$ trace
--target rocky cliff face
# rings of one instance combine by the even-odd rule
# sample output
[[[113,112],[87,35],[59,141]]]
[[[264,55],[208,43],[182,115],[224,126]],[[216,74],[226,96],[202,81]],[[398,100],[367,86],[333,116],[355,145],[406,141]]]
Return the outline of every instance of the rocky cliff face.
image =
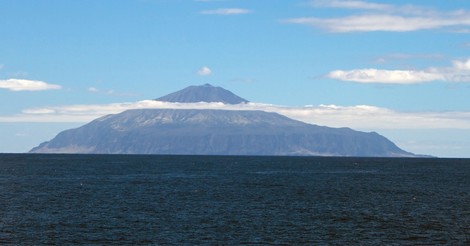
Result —
[[[391,157],[414,156],[412,154],[402,150],[386,138],[376,133],[366,133],[352,130],[348,128],[331,128],[308,124],[290,119],[278,114],[259,111],[199,110],[173,109],[144,109],[140,110],[129,110],[119,114],[106,116],[95,120],[79,128],[65,131],[58,134],[55,138],[32,149],[30,153],[95,153],[118,154],[170,154],[205,155],[302,155],[335,156],[384,156]]]

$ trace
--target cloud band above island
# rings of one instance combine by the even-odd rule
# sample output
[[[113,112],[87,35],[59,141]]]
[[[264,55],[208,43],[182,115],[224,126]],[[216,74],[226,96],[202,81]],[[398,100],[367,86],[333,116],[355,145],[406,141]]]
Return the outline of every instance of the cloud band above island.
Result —
[[[451,112],[401,112],[385,108],[365,105],[349,106],[326,105],[295,107],[291,107],[259,103],[247,103],[231,105],[220,103],[175,103],[150,100],[144,100],[132,103],[119,103],[96,105],[70,105],[27,109],[23,110],[21,114],[6,116],[0,116],[0,122],[88,122],[105,115],[119,113],[131,109],[159,108],[160,109],[210,109],[233,110],[260,110],[270,112],[275,112],[303,122],[334,127],[349,127],[355,129],[444,129],[450,126],[455,129],[470,129],[470,112],[463,111],[459,112],[455,111]]]

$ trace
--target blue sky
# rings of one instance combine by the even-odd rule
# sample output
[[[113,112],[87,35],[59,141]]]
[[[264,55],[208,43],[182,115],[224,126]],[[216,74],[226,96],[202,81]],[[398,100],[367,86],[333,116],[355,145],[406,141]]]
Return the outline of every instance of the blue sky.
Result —
[[[404,149],[418,153],[449,157],[470,157],[470,2],[462,0],[447,1],[433,0],[410,1],[310,0],[132,0],[99,1],[89,0],[65,1],[61,0],[21,1],[0,1],[2,35],[0,42],[0,147],[0,152],[24,152],[67,128],[76,127],[104,114],[139,106],[143,100],[156,98],[190,85],[208,83],[221,86],[257,104],[251,107],[276,111],[307,122],[337,127],[346,126],[365,131],[376,131],[388,137]]]

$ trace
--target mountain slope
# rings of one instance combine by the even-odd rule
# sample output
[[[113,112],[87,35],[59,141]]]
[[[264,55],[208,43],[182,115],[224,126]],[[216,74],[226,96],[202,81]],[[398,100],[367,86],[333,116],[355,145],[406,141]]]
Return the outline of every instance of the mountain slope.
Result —
[[[175,102],[186,103],[209,102],[221,102],[227,104],[236,104],[249,102],[247,100],[240,97],[236,95],[231,92],[220,87],[215,87],[209,84],[206,84],[201,86],[190,86],[178,91],[156,99],[154,99],[158,101]]]
[[[386,138],[376,133],[367,133],[355,131],[348,128],[332,128],[313,125],[293,120],[278,114],[259,111],[201,110],[183,109],[141,109],[125,111],[119,114],[105,116],[95,120],[79,128],[68,130],[60,133],[55,138],[32,149],[30,153],[95,153],[118,154],[178,154],[211,155],[309,155],[332,156],[382,156],[397,157],[414,155],[402,150]]]

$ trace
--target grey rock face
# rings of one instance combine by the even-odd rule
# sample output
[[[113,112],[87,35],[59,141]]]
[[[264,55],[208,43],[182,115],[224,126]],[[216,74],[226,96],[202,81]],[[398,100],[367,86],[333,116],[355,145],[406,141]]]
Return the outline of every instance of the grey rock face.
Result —
[[[142,109],[125,111],[119,114],[105,116],[95,120],[79,128],[63,131],[50,141],[43,143],[29,152],[34,153],[94,153],[117,154],[176,154],[199,155],[297,155],[342,156],[409,157],[414,155],[402,150],[386,138],[376,133],[365,133],[346,128],[332,128],[308,124],[288,118],[278,114],[259,111],[201,110],[183,109]]]
[[[215,87],[209,84],[206,84],[201,86],[190,86],[186,88],[176,92],[167,95],[154,100],[160,101],[173,102],[189,103],[206,102],[221,102],[227,104],[237,104],[249,102],[247,100],[240,97],[236,95],[231,92],[220,87]]]

